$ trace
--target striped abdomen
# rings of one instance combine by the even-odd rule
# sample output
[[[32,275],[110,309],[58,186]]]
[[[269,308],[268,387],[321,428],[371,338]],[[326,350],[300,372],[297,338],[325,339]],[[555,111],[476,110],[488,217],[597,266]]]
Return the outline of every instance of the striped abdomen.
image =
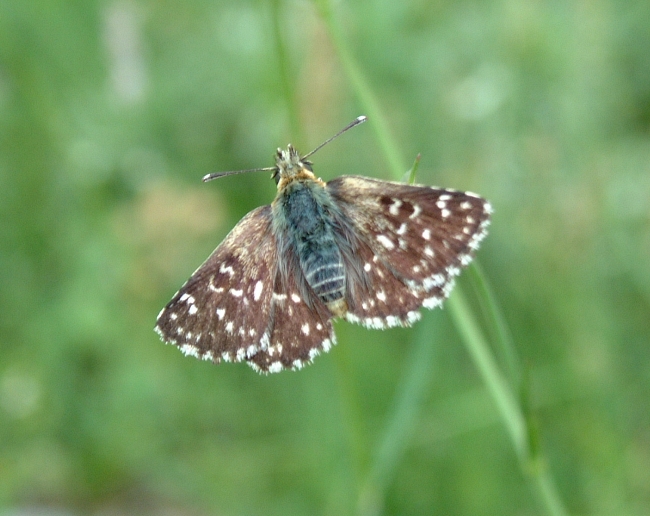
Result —
[[[332,238],[313,243],[308,243],[300,254],[300,264],[306,279],[308,283],[321,300],[327,304],[337,301],[343,298],[345,294],[345,273],[339,251]]]
[[[316,191],[320,186],[310,187],[304,184],[298,183],[287,188],[283,205],[289,233],[294,244],[301,268],[307,282],[319,299],[325,303],[334,315],[343,315],[347,309],[345,301],[346,277],[341,254],[335,240],[331,221],[322,203],[315,197],[328,194],[324,191]]]

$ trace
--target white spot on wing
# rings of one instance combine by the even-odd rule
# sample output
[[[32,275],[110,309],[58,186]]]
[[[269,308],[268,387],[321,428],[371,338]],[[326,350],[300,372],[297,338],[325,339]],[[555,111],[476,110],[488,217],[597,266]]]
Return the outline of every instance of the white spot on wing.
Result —
[[[424,300],[422,304],[426,308],[432,309],[441,306],[443,301],[442,298],[441,298],[437,296],[433,296]]]
[[[419,320],[421,316],[420,312],[418,311],[412,311],[407,313],[407,320],[409,324],[411,324]]]
[[[399,213],[399,209],[402,205],[403,204],[401,200],[397,199],[393,199],[393,204],[390,205],[389,210],[389,211],[392,215],[397,216]]]
[[[262,292],[263,288],[263,284],[261,280],[256,283],[254,290],[253,295],[254,300],[257,301],[260,299]]]
[[[389,250],[391,250],[395,248],[394,244],[389,238],[384,235],[378,235],[376,238],[383,246]]]
[[[280,372],[283,368],[282,363],[279,361],[275,361],[277,362],[274,362],[269,366],[268,371],[270,373],[275,373]]]
[[[301,330],[304,335],[307,336],[310,334],[310,327],[308,323],[306,323],[302,325]]]
[[[373,318],[367,318],[363,320],[363,325],[370,328],[377,329],[384,329],[385,327],[384,321],[380,318],[379,317],[375,317]]]
[[[422,212],[422,209],[418,204],[414,205],[414,209],[413,213],[409,216],[410,219],[414,219],[418,217]]]
[[[228,274],[229,276],[233,276],[234,272],[234,269],[230,266],[224,266],[226,265],[222,263],[219,270],[221,274]]]
[[[428,291],[435,287],[439,287],[445,284],[446,282],[445,276],[441,274],[436,274],[431,277],[424,280],[423,285],[424,289]]]
[[[352,323],[359,324],[361,323],[361,319],[357,316],[349,312],[345,315],[345,317],[348,321]]]
[[[400,326],[401,325],[401,321],[398,317],[394,316],[387,316],[386,319],[386,324],[390,327]]]
[[[214,277],[211,277],[208,286],[211,291],[219,293],[223,292],[224,289],[221,287],[217,288],[213,283]]]
[[[183,344],[180,348],[184,355],[189,356],[193,356],[197,358],[199,357],[199,349],[196,347],[192,345],[188,344]]]

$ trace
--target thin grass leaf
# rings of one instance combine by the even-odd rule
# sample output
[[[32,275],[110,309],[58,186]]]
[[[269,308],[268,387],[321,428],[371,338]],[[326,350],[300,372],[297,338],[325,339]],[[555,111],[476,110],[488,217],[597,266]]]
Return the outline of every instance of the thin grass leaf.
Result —
[[[408,438],[416,421],[419,402],[427,385],[425,372],[426,358],[433,347],[430,338],[422,337],[415,342],[412,356],[420,358],[409,362],[406,373],[397,389],[396,401],[379,446],[376,450],[366,484],[360,494],[360,508],[363,514],[380,514],[381,504],[387,484],[406,448]],[[447,303],[458,330],[489,391],[493,398],[522,465],[530,464],[532,431],[512,387],[502,376],[483,333],[470,310],[461,289],[457,288],[454,294]],[[396,179],[403,169],[399,149],[392,138],[378,101],[349,50],[340,30],[330,2],[326,0],[320,0],[317,4],[343,66],[355,91],[371,120],[380,145],[393,172]],[[487,287],[487,283],[475,269],[475,279],[480,287],[480,297],[505,353],[514,385],[519,378],[514,348],[509,340],[505,324]],[[557,516],[564,515],[564,510],[549,473],[546,469],[534,476],[537,489],[548,513]],[[411,181],[417,167],[417,160],[411,171]]]

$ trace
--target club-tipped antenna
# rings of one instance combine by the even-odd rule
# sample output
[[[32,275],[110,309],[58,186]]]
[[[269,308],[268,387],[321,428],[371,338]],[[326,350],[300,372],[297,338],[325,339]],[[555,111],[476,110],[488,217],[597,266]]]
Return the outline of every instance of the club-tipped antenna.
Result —
[[[362,123],[368,119],[365,115],[361,115],[333,136],[328,139],[322,143],[310,152],[303,156],[302,155],[302,160],[312,155],[324,146],[345,132]]]
[[[239,170],[220,172],[216,172],[205,175],[202,179],[203,182],[207,182],[219,178],[232,175],[251,172],[266,171],[275,171],[276,167],[264,167],[262,168],[258,168]],[[367,117],[363,115],[358,117],[353,121],[333,136],[322,143],[310,152],[300,159],[304,159],[310,156],[327,144],[348,130],[366,121]]]
[[[202,179],[203,182],[207,182],[211,180],[227,176],[238,174],[251,172],[268,171],[274,171],[276,167],[265,167],[261,168],[258,168],[239,170],[220,172],[216,172],[205,175]]]

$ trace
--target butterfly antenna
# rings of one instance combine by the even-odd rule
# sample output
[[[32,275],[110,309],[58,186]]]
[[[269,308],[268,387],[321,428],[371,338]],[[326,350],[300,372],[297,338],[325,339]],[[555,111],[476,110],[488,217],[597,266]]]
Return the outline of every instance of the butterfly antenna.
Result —
[[[240,170],[220,172],[211,173],[206,175],[202,178],[203,183],[219,178],[232,175],[251,172],[266,171],[272,171],[276,170],[276,167],[265,167],[261,168],[257,168]],[[362,115],[358,117],[353,121],[333,136],[325,141],[313,150],[300,159],[304,159],[310,156],[327,144],[348,130],[366,121],[367,117]]]
[[[328,139],[322,143],[313,150],[300,158],[304,159],[312,155],[324,146],[345,132],[362,123],[368,119],[363,115],[358,117],[353,121],[333,136]]]
[[[274,171],[276,167],[265,167],[263,168],[257,168],[240,170],[220,172],[211,173],[204,176],[202,179],[203,182],[207,182],[211,180],[227,176],[243,173],[263,171]]]

